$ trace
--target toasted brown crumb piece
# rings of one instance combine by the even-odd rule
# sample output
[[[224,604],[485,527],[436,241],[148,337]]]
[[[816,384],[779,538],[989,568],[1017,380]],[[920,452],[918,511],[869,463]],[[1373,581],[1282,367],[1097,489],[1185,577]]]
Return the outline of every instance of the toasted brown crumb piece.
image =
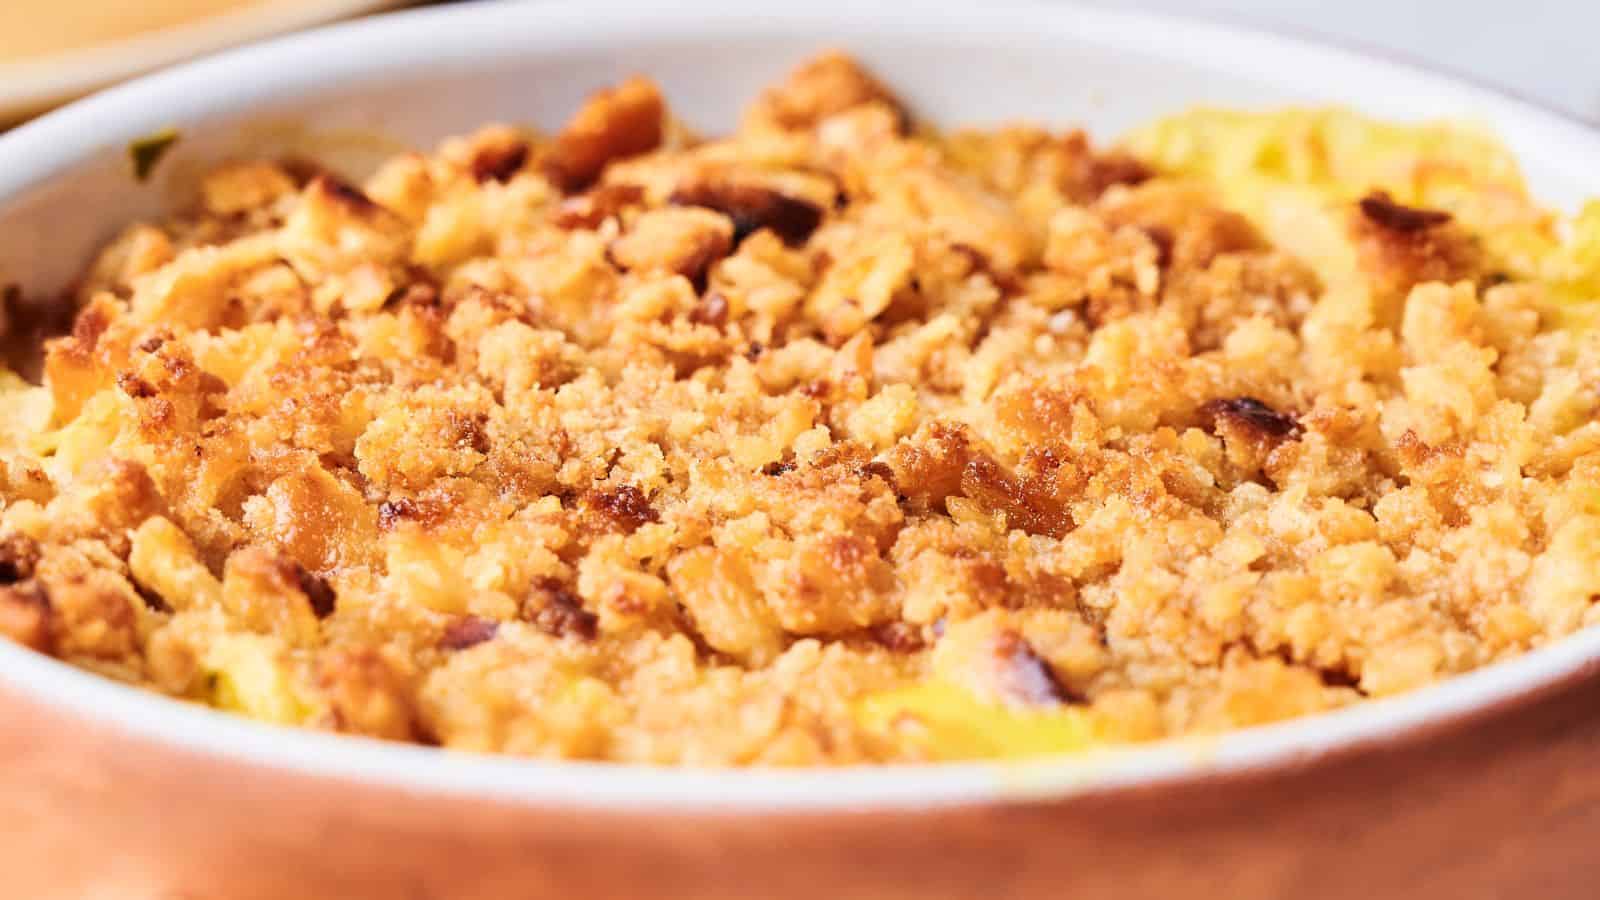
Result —
[[[398,741],[418,740],[417,718],[410,687],[399,671],[375,649],[361,647],[337,649],[323,655],[318,662],[317,685],[328,704],[334,727],[339,731]]]
[[[529,158],[530,150],[528,143],[522,140],[508,140],[491,143],[476,149],[471,161],[471,174],[478,183],[493,182],[504,183],[522,169]]]
[[[314,177],[306,189],[308,193],[314,196],[343,209],[346,213],[358,217],[368,217],[378,214],[381,208],[358,187],[346,180],[332,173],[323,173]]]
[[[306,596],[313,614],[320,618],[326,618],[334,612],[336,605],[336,593],[326,579],[308,571],[300,564],[291,562],[294,580],[300,591]]]
[[[841,52],[833,51],[816,56],[794,70],[784,82],[765,91],[750,111],[748,119],[787,129],[805,129],[814,127],[828,117],[867,103],[882,103],[894,109],[901,120],[905,121],[905,112],[891,92],[849,56]]]
[[[933,667],[940,676],[961,683],[979,696],[1009,706],[1027,709],[1048,709],[1074,702],[1050,664],[1002,612],[997,610],[968,619],[944,631],[933,652]]]
[[[639,186],[625,183],[599,185],[581,194],[568,198],[561,202],[552,215],[552,222],[559,227],[569,229],[597,229],[606,219],[618,216],[625,208],[642,205],[645,193]]]
[[[1040,657],[1020,634],[1009,630],[1001,633],[993,648],[996,666],[998,691],[1011,702],[1027,706],[1052,706],[1067,702],[1067,695],[1045,661]]]
[[[1055,472],[1048,452],[1032,456],[1036,471],[1014,475],[988,454],[972,449],[966,430],[942,426],[931,429],[923,440],[896,445],[887,462],[894,483],[905,493],[915,509],[939,509],[953,496],[967,497],[985,511],[1004,513],[1009,527],[1059,538],[1074,526],[1070,512],[1057,494]]]
[[[695,283],[702,283],[710,267],[728,254],[732,246],[733,226],[724,215],[698,209],[664,209],[643,213],[628,232],[612,244],[611,254],[620,265],[631,270],[672,272],[683,276]]]
[[[1416,285],[1428,282],[1453,282],[1478,279],[1483,273],[1483,253],[1479,242],[1453,221],[1449,212],[1408,207],[1395,203],[1388,195],[1377,191],[1359,201],[1349,227],[1363,268],[1369,275],[1380,323],[1392,328],[1399,326],[1405,295]]]
[[[891,622],[875,628],[871,631],[872,638],[891,651],[901,653],[914,653],[925,648],[926,642],[919,628],[903,622]]]
[[[1442,225],[1451,221],[1450,212],[1409,207],[1394,202],[1387,192],[1378,191],[1363,197],[1358,204],[1363,215],[1370,221],[1380,227],[1400,232],[1417,232]]]
[[[657,86],[647,78],[633,77],[614,88],[593,94],[560,132],[544,164],[545,172],[558,187],[569,193],[581,190],[594,182],[609,163],[653,150],[660,144],[664,133],[665,104]]]
[[[389,531],[398,527],[403,523],[413,523],[424,528],[448,518],[448,510],[438,501],[422,499],[402,498],[380,502],[377,512],[377,524],[380,531]]]
[[[1070,512],[1055,494],[1054,469],[1049,467],[1034,475],[1017,476],[1006,472],[997,462],[986,456],[979,455],[971,459],[961,473],[961,491],[985,509],[1004,512],[1009,526],[1031,533],[1058,538],[1070,531],[1074,524]]]
[[[703,297],[689,315],[690,321],[696,324],[706,325],[715,328],[720,328],[727,324],[729,313],[729,305],[725,297],[718,293],[712,292]]]
[[[623,485],[618,487],[591,492],[585,496],[584,505],[598,513],[614,526],[624,531],[631,532],[646,524],[660,521],[660,514],[651,504],[648,497],[636,487],[631,485]]]
[[[1297,420],[1292,416],[1276,411],[1261,401],[1251,397],[1234,398],[1209,401],[1201,408],[1202,416],[1212,422],[1214,427],[1232,427],[1245,430],[1265,440],[1277,440],[1297,435],[1301,429]]]
[[[1275,410],[1259,400],[1249,397],[1212,400],[1200,408],[1202,423],[1224,441],[1228,460],[1242,472],[1252,474],[1266,467],[1273,451],[1286,442],[1300,439],[1303,429],[1296,417]]]
[[[20,583],[0,587],[0,635],[38,652],[49,653],[53,651],[54,643],[51,631],[51,608],[48,591],[36,581],[25,581]]]
[[[445,630],[439,641],[439,649],[455,651],[467,649],[493,639],[498,629],[498,622],[469,615],[453,621]]]
[[[40,558],[40,548],[37,541],[24,535],[13,533],[0,534],[0,586],[12,585],[32,577]]]
[[[521,617],[532,622],[542,631],[554,637],[574,636],[582,640],[591,641],[598,636],[598,617],[583,608],[582,601],[559,582],[542,578],[532,586],[522,604]]]
[[[808,201],[791,197],[771,188],[723,181],[704,181],[678,187],[671,196],[671,202],[679,205],[704,207],[718,211],[731,219],[733,224],[732,245],[737,246],[748,236],[762,229],[770,229],[786,244],[793,246],[803,244],[822,222],[823,211]]]

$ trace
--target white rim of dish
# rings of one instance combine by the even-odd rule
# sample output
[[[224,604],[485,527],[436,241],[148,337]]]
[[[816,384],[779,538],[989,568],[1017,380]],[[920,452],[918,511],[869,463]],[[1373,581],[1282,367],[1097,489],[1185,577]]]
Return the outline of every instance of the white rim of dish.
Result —
[[[0,679],[51,706],[175,748],[309,776],[338,778],[399,789],[524,804],[610,811],[755,813],[922,809],[1003,801],[1033,800],[1246,772],[1386,740],[1495,707],[1600,665],[1600,629],[1590,629],[1513,659],[1398,697],[1368,701],[1330,713],[1198,739],[1180,739],[1085,754],[1019,762],[975,762],[800,770],[679,768],[586,762],[547,762],[437,750],[265,725],[131,688],[0,641]],[[1600,133],[1524,100],[1400,63],[1275,34],[1156,15],[1049,5],[919,6],[914,17],[903,8],[865,10],[832,0],[752,13],[745,2],[702,2],[691,11],[634,3],[576,4],[489,3],[409,12],[323,29],[237,50],[142,79],[66,107],[0,138],[0,200],[159,125],[247,107],[267,97],[300,93],[394,65],[442,65],[527,48],[529,32],[545,50],[603,47],[622,33],[706,39],[782,32],[787,26],[826,24],[839,41],[881,33],[1001,37],[1019,27],[1091,40],[1094,44],[1195,62],[1226,60],[1229,70],[1283,80],[1289,71],[1382,82],[1390,88],[1468,100],[1507,133],[1549,148],[1580,172],[1580,160],[1600,158]],[[359,51],[380,46],[380,58]]]
[[[235,11],[225,12],[119,39],[0,64],[0,115],[42,108],[54,102],[83,93],[143,71],[254,39],[328,22],[363,12],[395,6],[399,0],[301,0],[291,4],[263,2]]]

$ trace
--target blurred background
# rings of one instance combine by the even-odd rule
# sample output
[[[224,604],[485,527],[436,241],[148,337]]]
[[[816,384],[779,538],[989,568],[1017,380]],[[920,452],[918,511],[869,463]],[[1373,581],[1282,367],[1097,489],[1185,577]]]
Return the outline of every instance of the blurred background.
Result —
[[[1077,0],[1088,5],[1125,9],[1149,9],[1323,38],[1410,59],[1505,89],[1600,124],[1600,60],[1591,49],[1595,34],[1600,34],[1600,0],[1522,0],[1514,6],[1495,0]],[[98,87],[196,55],[275,34],[404,5],[427,5],[405,0],[0,0],[0,126]]]
[[[1407,59],[1504,89],[1600,124],[1600,56],[1594,51],[1595,36],[1600,33],[1600,0],[1427,0],[1087,0],[1087,5],[1110,8],[1159,10],[1203,19],[1254,25],[1285,33],[1317,37],[1336,43]]]

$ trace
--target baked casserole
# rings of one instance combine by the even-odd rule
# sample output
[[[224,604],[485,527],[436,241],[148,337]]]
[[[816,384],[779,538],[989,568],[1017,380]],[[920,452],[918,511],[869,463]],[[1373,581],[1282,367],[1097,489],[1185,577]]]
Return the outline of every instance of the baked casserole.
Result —
[[[99,674],[264,721],[477,751],[657,764],[790,766],[1045,755],[1246,727],[1408,691],[1527,651],[1600,621],[1600,375],[1600,204],[1566,219],[1534,203],[1507,151],[1466,124],[1380,124],[1342,110],[1192,111],[1148,125],[1110,146],[1033,125],[937,132],[848,56],[827,52],[760,93],[730,137],[707,140],[674,118],[656,85],[638,77],[596,94],[553,136],[501,125],[394,158],[359,183],[305,161],[235,160],[209,173],[187,212],[125,229],[81,275],[69,334],[45,340],[39,385],[7,372],[0,387],[0,634]]]

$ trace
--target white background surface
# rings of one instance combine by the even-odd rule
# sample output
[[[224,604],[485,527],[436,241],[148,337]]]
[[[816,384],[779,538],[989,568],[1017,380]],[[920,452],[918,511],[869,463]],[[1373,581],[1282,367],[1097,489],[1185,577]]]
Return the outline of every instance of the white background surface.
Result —
[[[1374,48],[1495,85],[1595,122],[1600,122],[1600,0],[1278,0],[1079,0],[1090,5],[1114,8],[1156,10],[1206,19],[1265,26],[1278,31],[1326,37],[1336,42]]]

